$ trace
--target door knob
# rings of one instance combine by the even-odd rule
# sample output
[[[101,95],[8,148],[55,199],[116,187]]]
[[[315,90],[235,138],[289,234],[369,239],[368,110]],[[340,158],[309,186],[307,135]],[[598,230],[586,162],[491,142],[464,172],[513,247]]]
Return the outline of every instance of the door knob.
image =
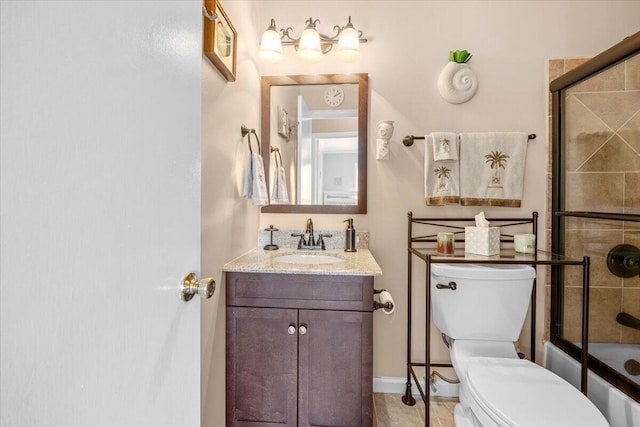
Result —
[[[300,335],[305,335],[307,332],[307,327],[306,325],[302,325],[299,327],[299,331]]]
[[[291,324],[288,328],[287,332],[288,332],[289,335],[294,335],[296,333],[296,329],[295,325]]]
[[[205,299],[211,298],[214,293],[216,284],[213,278],[206,278],[200,281],[198,280],[196,274],[193,272],[189,272],[184,278],[182,284],[182,289],[181,293],[183,301],[190,301],[196,294]]]

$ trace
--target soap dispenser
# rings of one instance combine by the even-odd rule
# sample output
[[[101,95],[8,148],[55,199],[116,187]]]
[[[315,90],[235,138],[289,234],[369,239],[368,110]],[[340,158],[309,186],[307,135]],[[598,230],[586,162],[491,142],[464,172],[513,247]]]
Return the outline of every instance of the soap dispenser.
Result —
[[[349,218],[342,222],[347,222],[347,228],[345,232],[345,247],[344,252],[357,252],[356,245],[356,232],[353,226],[353,218]]]

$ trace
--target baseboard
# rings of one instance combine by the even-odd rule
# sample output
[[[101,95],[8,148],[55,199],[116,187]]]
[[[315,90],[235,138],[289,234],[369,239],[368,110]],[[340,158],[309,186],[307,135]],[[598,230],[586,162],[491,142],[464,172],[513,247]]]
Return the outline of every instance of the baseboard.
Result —
[[[374,377],[373,382],[373,389],[374,393],[404,394],[406,390],[406,378],[398,377]],[[435,383],[435,392],[432,388],[430,396],[453,397],[458,397],[458,384],[451,384],[441,380],[437,379]],[[413,380],[411,389],[414,397],[419,397],[419,392]],[[420,385],[424,391],[425,384],[424,380],[420,380]]]

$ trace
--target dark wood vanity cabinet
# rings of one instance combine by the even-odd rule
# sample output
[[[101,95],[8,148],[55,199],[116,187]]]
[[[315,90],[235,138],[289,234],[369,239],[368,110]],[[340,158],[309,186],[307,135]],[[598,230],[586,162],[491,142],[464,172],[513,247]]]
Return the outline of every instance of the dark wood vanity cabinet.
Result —
[[[226,425],[231,426],[372,426],[372,344],[373,276],[348,276],[281,274],[227,273],[226,352]]]

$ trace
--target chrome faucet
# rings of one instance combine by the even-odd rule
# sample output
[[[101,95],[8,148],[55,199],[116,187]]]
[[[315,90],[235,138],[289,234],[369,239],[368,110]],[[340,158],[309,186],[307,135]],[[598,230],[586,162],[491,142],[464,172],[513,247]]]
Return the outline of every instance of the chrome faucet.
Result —
[[[311,217],[307,220],[305,232],[300,234],[292,233],[291,236],[300,238],[298,242],[297,249],[326,250],[324,239],[326,237],[332,237],[332,234],[320,234],[317,241],[315,240],[313,224]]]

